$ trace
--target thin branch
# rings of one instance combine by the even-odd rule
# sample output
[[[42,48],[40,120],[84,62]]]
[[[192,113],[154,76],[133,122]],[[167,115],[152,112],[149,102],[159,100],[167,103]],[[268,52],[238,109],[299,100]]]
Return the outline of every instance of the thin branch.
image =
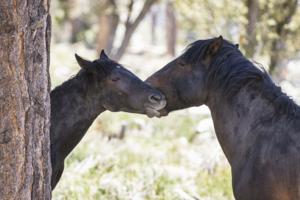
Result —
[[[131,19],[132,12],[134,3],[134,0],[130,0],[130,1],[127,7],[128,13],[127,18],[125,24],[126,27],[131,25],[130,19]]]

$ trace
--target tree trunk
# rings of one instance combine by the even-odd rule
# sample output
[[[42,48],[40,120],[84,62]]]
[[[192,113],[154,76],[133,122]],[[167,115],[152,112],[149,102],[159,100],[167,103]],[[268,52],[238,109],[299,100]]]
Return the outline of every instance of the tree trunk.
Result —
[[[246,40],[244,45],[246,57],[253,57],[255,52],[255,49],[257,45],[256,35],[257,33],[256,29],[256,25],[258,20],[259,8],[259,4],[258,0],[246,0],[246,5],[248,9],[247,16],[248,22],[246,26]]]
[[[279,38],[275,39],[271,42],[270,64],[269,65],[269,71],[272,75],[275,71],[275,69],[279,67],[281,62],[283,62],[284,57],[283,57],[281,49],[285,49],[286,48],[284,42]]]
[[[276,68],[280,67],[284,67],[279,64],[284,63],[285,58],[286,44],[285,42],[287,34],[288,36],[288,31],[284,28],[286,25],[290,23],[292,18],[296,12],[297,8],[297,0],[288,0],[290,1],[283,2],[281,6],[282,13],[281,11],[280,15],[281,16],[273,19],[276,19],[275,31],[275,34],[278,36],[271,41],[270,64],[269,71],[272,75],[274,73]]]
[[[120,60],[129,44],[132,36],[134,32],[140,23],[144,18],[151,7],[157,0],[146,0],[141,11],[140,12],[137,17],[133,22],[130,20],[133,3],[130,3],[128,7],[128,13],[127,20],[125,24],[125,32],[123,36],[122,41],[119,47],[112,56],[115,60]]]
[[[50,87],[48,67],[49,67],[49,54],[51,19],[49,13],[49,0],[6,1],[0,1],[0,120],[0,200],[23,199],[51,199],[50,177],[51,171],[49,148],[49,130],[50,104],[49,97]]]
[[[151,10],[151,44],[155,45],[157,42],[156,30],[157,28],[158,13],[158,9],[157,6],[153,6]]]
[[[106,8],[104,8],[103,14],[100,15],[99,24],[99,30],[97,46],[98,52],[99,52],[103,49],[105,49],[107,54],[111,55],[116,34],[116,31],[119,24],[119,16],[117,12],[117,8],[116,4],[114,0],[108,0],[106,3]]]
[[[166,43],[167,49],[167,54],[173,56],[175,56],[176,46],[177,28],[176,23],[176,17],[174,11],[174,7],[172,3],[173,2],[168,1],[167,3],[166,12],[166,37],[167,45]]]

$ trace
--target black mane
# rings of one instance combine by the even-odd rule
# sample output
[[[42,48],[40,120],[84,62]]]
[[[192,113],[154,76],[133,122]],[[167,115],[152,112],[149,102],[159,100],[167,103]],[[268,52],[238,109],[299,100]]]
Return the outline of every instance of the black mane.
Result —
[[[62,94],[60,95],[63,95],[66,90],[68,90],[74,86],[78,89],[85,91],[86,91],[90,88],[93,83],[91,78],[88,73],[87,69],[80,69],[75,75],[71,76],[68,80],[64,82],[60,85],[56,86],[51,92],[56,92],[60,91]],[[90,71],[92,70],[99,75],[98,76],[98,77],[105,78],[105,76],[109,75],[113,69],[115,64],[116,65],[118,64],[113,61],[109,60],[110,61],[101,61],[97,60],[93,61],[94,66],[95,65],[99,65],[103,67],[95,66],[94,69],[90,69]],[[100,84],[99,81],[98,84]]]
[[[290,114],[300,116],[300,107],[288,96],[282,91],[281,87],[275,85],[266,71],[262,67],[258,66],[243,56],[236,45],[224,40],[223,45],[213,60],[212,60],[207,73],[206,82],[208,88],[211,89],[218,90],[226,98],[230,100],[243,88],[248,87],[254,88],[258,92],[262,94],[270,103],[274,105],[276,111],[285,114]],[[206,40],[199,40],[189,45],[182,57],[192,65],[199,65],[202,59],[202,57],[207,45],[214,39],[210,39]]]

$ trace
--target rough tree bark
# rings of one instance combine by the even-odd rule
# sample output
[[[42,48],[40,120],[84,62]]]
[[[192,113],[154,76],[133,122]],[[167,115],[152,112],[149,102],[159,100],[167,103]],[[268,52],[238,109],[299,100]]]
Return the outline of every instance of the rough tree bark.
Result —
[[[171,1],[169,1],[167,2],[166,11],[166,41],[167,53],[168,55],[175,56],[176,50],[176,45],[177,31],[176,18],[174,10],[174,7]]]
[[[49,66],[49,52],[51,19],[49,13],[49,0],[30,0],[24,1],[20,0],[8,1],[0,1],[0,120],[0,200],[23,199],[51,199],[50,176],[51,170],[49,150],[49,127],[50,105],[49,96],[50,88],[48,68]]]

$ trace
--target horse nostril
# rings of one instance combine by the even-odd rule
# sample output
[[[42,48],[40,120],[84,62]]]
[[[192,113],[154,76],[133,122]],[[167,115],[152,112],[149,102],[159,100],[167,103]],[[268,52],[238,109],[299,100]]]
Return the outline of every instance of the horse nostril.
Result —
[[[161,95],[153,94],[149,96],[149,100],[152,102],[156,103],[162,100],[162,96]]]

